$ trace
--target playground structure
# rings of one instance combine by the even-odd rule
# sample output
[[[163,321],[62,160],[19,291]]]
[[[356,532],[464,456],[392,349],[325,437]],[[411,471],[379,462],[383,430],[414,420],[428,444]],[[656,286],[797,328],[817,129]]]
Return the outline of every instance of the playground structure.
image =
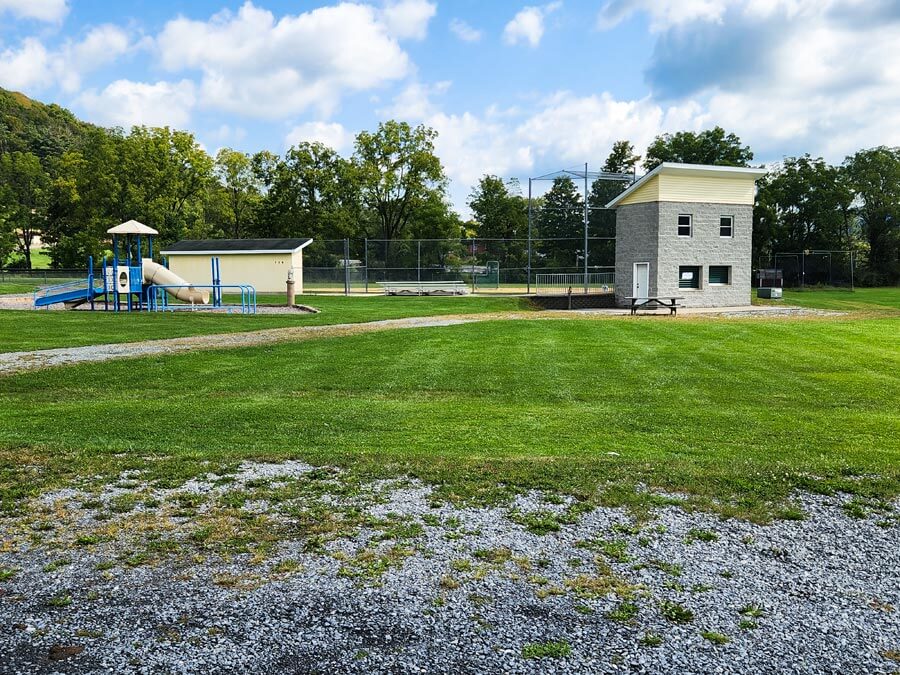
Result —
[[[153,261],[153,237],[158,234],[157,230],[132,220],[107,230],[112,236],[112,260],[104,259],[101,273],[98,278],[94,271],[93,258],[88,258],[87,279],[42,288],[34,292],[34,306],[39,308],[61,303],[72,309],[89,302],[92,310],[102,301],[104,311],[128,311],[220,310],[256,313],[256,292],[253,286],[242,284],[221,285],[219,258],[211,258],[211,285],[197,285],[189,283],[163,265]],[[225,304],[223,290],[241,298],[239,304]]]

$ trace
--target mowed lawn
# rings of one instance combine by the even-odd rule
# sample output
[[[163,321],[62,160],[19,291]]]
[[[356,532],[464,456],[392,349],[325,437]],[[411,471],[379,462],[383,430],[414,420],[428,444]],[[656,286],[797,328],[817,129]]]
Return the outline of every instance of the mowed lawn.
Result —
[[[888,498],[900,493],[900,318],[828,320],[728,320],[501,321],[365,335],[50,369],[0,378],[0,478],[5,507],[51,486],[105,480],[125,469],[142,469],[149,478],[172,486],[201,472],[232,469],[240,460],[300,458],[318,464],[339,465],[368,476],[413,475],[435,483],[446,497],[486,497],[536,487],[615,504],[639,499],[634,490],[641,483],[691,494],[698,505],[757,519],[777,514],[794,489],[850,490],[866,498]]]
[[[778,301],[755,299],[753,303],[766,306],[777,305],[788,305],[819,309],[849,312],[892,312],[900,314],[900,287],[881,287],[877,288],[858,288],[852,291],[843,289],[784,290],[784,300]]]
[[[0,352],[4,352],[137,341],[141,340],[248,331],[302,325],[314,326],[412,317],[530,310],[533,306],[526,300],[515,297],[386,297],[301,296],[296,301],[321,310],[319,314],[282,314],[230,315],[200,312],[148,313],[144,312],[126,313],[71,311],[40,311],[0,310]]]

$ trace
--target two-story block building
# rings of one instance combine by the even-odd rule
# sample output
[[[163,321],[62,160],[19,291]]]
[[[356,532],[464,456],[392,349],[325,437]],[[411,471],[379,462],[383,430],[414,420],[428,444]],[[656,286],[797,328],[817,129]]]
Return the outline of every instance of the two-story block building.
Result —
[[[763,169],[669,163],[662,163],[606,205],[617,210],[616,222],[615,287],[617,305],[628,305],[630,297],[684,297],[680,304],[690,307],[744,306],[750,304],[753,207],[755,196],[755,181],[767,172]]]

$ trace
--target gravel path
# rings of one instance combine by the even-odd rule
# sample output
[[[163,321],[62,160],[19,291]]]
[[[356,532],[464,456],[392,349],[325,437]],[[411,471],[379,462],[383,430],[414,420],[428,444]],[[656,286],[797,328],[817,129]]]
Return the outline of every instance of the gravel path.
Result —
[[[621,509],[580,510],[567,500],[532,493],[495,508],[459,508],[431,501],[429,488],[410,480],[353,483],[339,473],[290,462],[278,465],[245,465],[226,482],[215,475],[171,491],[152,489],[132,475],[98,493],[66,490],[33,503],[29,516],[0,520],[6,548],[0,555],[0,570],[11,570],[0,586],[0,671],[7,673],[274,673],[896,673],[900,667],[900,543],[896,504],[861,518],[850,517],[846,497],[797,496],[808,517],[762,526],[664,506],[640,523]],[[270,545],[243,552],[253,518],[271,518],[254,536],[279,532]],[[317,504],[345,518],[336,530],[322,527],[328,518],[307,518]],[[240,511],[235,522],[222,520],[224,503]],[[127,494],[141,495],[129,511],[121,506]]]
[[[322,326],[298,326],[255,331],[183,337],[112,344],[0,353],[0,375],[54,366],[193,351],[200,349],[216,349],[263,345],[277,342],[294,341],[318,337],[331,337],[389,330],[458,325],[488,319],[492,315],[470,315],[466,316],[409,318],[350,324],[341,324]]]

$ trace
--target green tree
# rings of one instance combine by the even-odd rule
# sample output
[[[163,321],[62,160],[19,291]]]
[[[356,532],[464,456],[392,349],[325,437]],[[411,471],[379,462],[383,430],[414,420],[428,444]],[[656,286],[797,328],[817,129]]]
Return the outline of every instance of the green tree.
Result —
[[[673,162],[746,167],[753,158],[753,154],[749,146],[743,146],[740,138],[733,133],[726,133],[721,127],[717,126],[712,129],[697,133],[686,131],[658,136],[648,147],[644,164],[645,169],[649,171],[663,162]]]
[[[602,171],[612,173],[627,173],[634,172],[641,159],[640,155],[634,154],[634,146],[630,141],[624,140],[620,140],[615,142],[609,155],[605,163],[602,168]]]
[[[758,182],[758,189],[754,213],[754,259],[781,251],[803,251],[811,249],[845,249],[850,246],[854,219],[851,210],[854,195],[847,185],[842,171],[828,164],[821,158],[806,156],[786,158],[777,169]]]
[[[567,177],[559,177],[554,180],[551,188],[543,197],[543,204],[538,217],[540,235],[543,239],[540,250],[545,259],[545,266],[556,268],[580,268],[583,251],[584,202],[573,181]]]
[[[252,159],[249,155],[229,148],[223,148],[216,154],[214,172],[226,194],[227,216],[229,220],[229,231],[232,238],[240,238],[248,226],[248,222],[252,219],[254,208],[258,202],[259,192],[257,175],[254,169]]]
[[[0,184],[4,188],[0,192],[0,209],[3,213],[7,229],[12,228],[15,234],[17,251],[22,256],[26,268],[31,269],[31,249],[35,236],[44,229],[47,223],[48,207],[50,199],[50,179],[37,156],[29,152],[17,152],[0,155]]]
[[[422,125],[411,127],[408,123],[391,120],[380,124],[374,133],[363,131],[356,136],[354,163],[363,204],[374,212],[380,236],[387,241],[405,237],[410,220],[415,212],[436,195],[444,196],[447,182],[443,168],[433,149],[437,132]]]
[[[857,210],[868,244],[868,264],[871,284],[897,284],[900,280],[900,148],[880,147],[860,151],[845,160],[844,167],[850,186],[857,196]]]
[[[485,175],[471,192],[468,203],[476,222],[476,236],[484,239],[482,261],[497,260],[504,269],[525,269],[527,264],[528,204],[519,192],[517,183],[505,183],[501,178],[491,175]]]

